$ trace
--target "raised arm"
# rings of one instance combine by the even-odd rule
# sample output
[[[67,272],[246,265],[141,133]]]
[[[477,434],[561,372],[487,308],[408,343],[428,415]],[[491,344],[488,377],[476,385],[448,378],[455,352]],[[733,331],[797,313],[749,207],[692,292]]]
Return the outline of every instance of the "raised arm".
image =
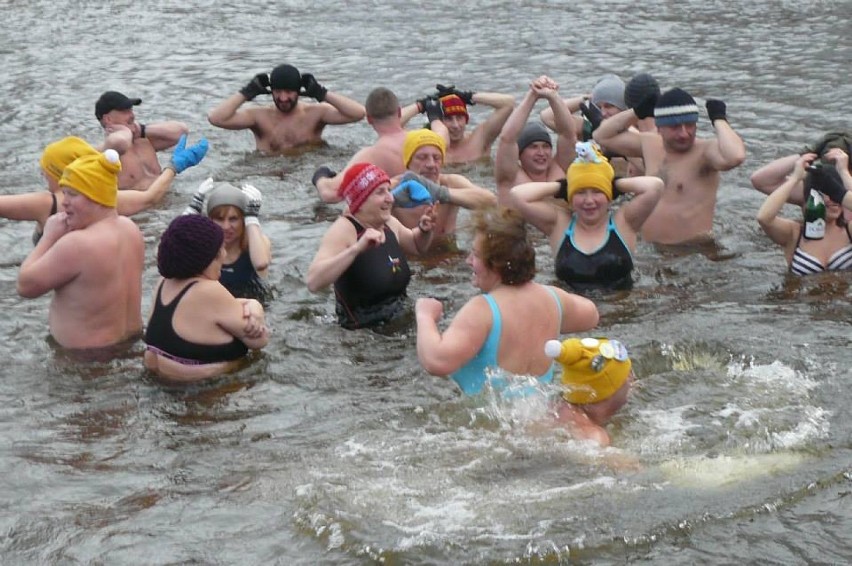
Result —
[[[593,133],[593,139],[604,148],[614,153],[627,157],[642,157],[642,148],[641,137],[638,131],[630,128],[637,125],[639,119],[636,109],[627,109],[615,115],[602,121],[600,125]]]
[[[716,171],[726,171],[738,166],[745,160],[746,152],[744,142],[728,123],[726,115],[726,105],[722,100],[709,99],[706,103],[707,113],[716,132],[716,143],[706,144],[704,155],[706,159]]]
[[[208,116],[208,120],[211,125],[222,128],[232,130],[238,130],[251,129],[256,127],[257,123],[255,115],[250,109],[239,110],[240,106],[247,100],[242,94],[238,93],[228,97],[218,105],[209,111]]]
[[[615,186],[620,192],[633,194],[634,198],[620,208],[617,214],[622,216],[634,235],[640,232],[643,225],[653,211],[660,199],[664,188],[664,183],[661,178],[654,176],[640,176],[617,179]]]
[[[512,207],[519,211],[526,221],[532,224],[549,238],[552,236],[557,223],[560,212],[551,202],[545,200],[552,200],[559,191],[564,181],[532,182],[517,185],[510,190],[510,202]]]
[[[208,112],[208,120],[210,124],[221,128],[234,130],[253,129],[257,125],[255,113],[248,110],[238,110],[245,101],[251,101],[259,95],[271,93],[270,81],[268,73],[258,73],[237,93],[230,96]]]
[[[806,167],[816,158],[816,154],[810,153],[798,157],[790,173],[785,181],[765,199],[757,214],[757,220],[763,231],[777,244],[785,248],[796,242],[799,228],[799,224],[794,221],[779,217],[778,214],[788,199],[791,191],[796,185],[802,183]]]
[[[366,114],[365,107],[354,100],[336,92],[329,91],[317,81],[313,74],[304,73],[301,77],[305,95],[313,98],[321,103],[322,113],[321,121],[326,124],[344,124],[356,122],[364,118]]]
[[[494,171],[498,200],[502,204],[507,204],[509,191],[514,183],[520,167],[519,161],[518,138],[538,98],[532,90],[528,90],[513,111],[501,130],[495,156]]]
[[[784,182],[800,156],[797,154],[792,154],[775,160],[763,166],[753,173],[750,179],[753,187],[764,194],[769,195],[779,187]],[[801,183],[792,189],[789,198],[789,202],[793,204],[804,204],[803,186]]]
[[[160,151],[170,148],[177,144],[181,136],[189,133],[189,128],[185,123],[176,121],[164,121],[139,126],[144,129],[144,137],[150,141],[155,150]]]
[[[515,100],[513,96],[507,94],[488,92],[474,92],[470,94],[470,101],[475,104],[481,104],[492,107],[494,110],[487,119],[476,127],[472,135],[473,137],[484,151],[488,150],[500,134],[501,130],[511,114],[515,105]]]
[[[569,114],[571,114],[576,124],[582,124],[582,118],[578,116],[573,116],[577,112],[580,110],[580,104],[589,96],[585,95],[582,95],[564,99],[562,99],[562,102]],[[553,108],[547,107],[540,112],[540,118],[543,123],[551,129],[556,129]],[[578,130],[580,126],[576,126]]]

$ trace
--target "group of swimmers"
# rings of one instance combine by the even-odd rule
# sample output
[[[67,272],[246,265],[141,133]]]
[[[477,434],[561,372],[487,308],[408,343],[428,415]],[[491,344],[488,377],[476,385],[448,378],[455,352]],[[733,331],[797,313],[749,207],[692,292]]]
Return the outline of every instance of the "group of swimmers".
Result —
[[[543,383],[553,379],[553,356],[563,362],[562,382],[566,390],[558,414],[579,437],[609,443],[603,425],[626,401],[631,375],[627,351],[618,341],[566,339],[558,353],[543,346],[561,335],[591,332],[599,322],[596,305],[577,291],[630,288],[637,240],[664,245],[694,244],[710,240],[720,174],[743,163],[746,146],[728,122],[725,102],[711,99],[705,105],[715,136],[698,139],[699,106],[691,95],[678,87],[662,92],[653,76],[639,73],[626,84],[613,74],[602,77],[589,94],[563,98],[550,76],[535,77],[518,103],[508,94],[468,91],[447,84],[404,107],[389,88],[373,89],[363,104],[326,88],[312,75],[285,64],[260,74],[208,112],[209,123],[226,129],[251,129],[260,153],[277,153],[321,141],[325,126],[367,120],[378,136],[374,144],[359,150],[339,172],[319,165],[311,180],[323,202],[345,202],[341,216],[330,225],[309,268],[305,282],[313,293],[333,285],[338,322],[348,329],[375,327],[393,321],[407,310],[408,256],[425,254],[453,237],[460,208],[470,209],[475,236],[467,261],[480,294],[468,301],[441,332],[442,304],[424,297],[415,303],[418,359],[429,374],[451,376],[465,394],[476,394],[487,384],[502,388],[507,375],[537,376]],[[106,135],[97,147],[73,136],[47,146],[41,162],[50,192],[0,196],[0,215],[37,222],[35,247],[21,266],[17,291],[26,298],[54,291],[49,318],[51,336],[64,348],[100,348],[138,339],[143,329],[140,293],[145,249],[139,229],[126,216],[159,203],[176,175],[200,162],[208,150],[206,139],[187,146],[188,127],[180,122],[138,123],[133,109],[142,101],[111,90],[100,97],[94,111]],[[248,184],[238,187],[209,179],[199,186],[185,210],[169,224],[158,245],[157,264],[160,275],[144,337],[146,366],[165,379],[184,382],[206,379],[237,368],[249,349],[263,348],[268,341],[263,305],[272,245],[260,226],[261,192]],[[795,274],[852,267],[852,238],[840,207],[852,209],[849,136],[831,133],[804,153],[777,160],[753,174],[754,187],[770,195],[758,214],[761,227],[784,248]],[[777,217],[784,202],[804,202],[810,190],[826,195],[828,228],[823,239],[802,239],[801,224]],[[555,275],[569,289],[535,283],[535,253],[527,222],[546,235],[554,255]],[[444,167],[490,158],[494,143],[494,191]],[[469,130],[471,105],[491,107],[485,120]],[[407,130],[406,123],[424,113],[428,127]],[[161,169],[156,152],[173,148],[170,164]],[[529,118],[540,98],[548,103],[537,121]],[[264,95],[272,96],[273,106],[246,103]]]

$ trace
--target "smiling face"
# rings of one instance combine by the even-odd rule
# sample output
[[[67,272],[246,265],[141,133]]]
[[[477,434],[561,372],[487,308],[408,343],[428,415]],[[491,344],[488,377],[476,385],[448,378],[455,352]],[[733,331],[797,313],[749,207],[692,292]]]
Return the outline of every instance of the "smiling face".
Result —
[[[451,142],[463,141],[468,119],[462,114],[453,114],[442,118],[442,121],[448,130],[449,138]]]
[[[606,216],[608,209],[609,201],[604,193],[596,189],[584,189],[574,193],[571,200],[571,207],[580,219],[590,223],[598,220]]]
[[[522,169],[531,175],[539,175],[546,174],[552,160],[552,150],[551,145],[543,141],[535,141],[524,148],[519,155],[519,159]]]
[[[363,203],[354,216],[358,219],[371,226],[376,227],[383,225],[389,221],[394,202],[394,198],[390,190],[390,182],[385,182],[372,191],[372,192]]]

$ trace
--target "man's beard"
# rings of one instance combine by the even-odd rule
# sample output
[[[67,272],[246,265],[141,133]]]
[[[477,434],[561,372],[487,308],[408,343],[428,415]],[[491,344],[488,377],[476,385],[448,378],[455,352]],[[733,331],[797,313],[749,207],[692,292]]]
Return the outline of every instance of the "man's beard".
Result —
[[[288,113],[292,112],[295,108],[298,102],[298,98],[292,99],[292,102],[288,100],[281,102],[277,100],[274,101],[276,108],[283,113]]]

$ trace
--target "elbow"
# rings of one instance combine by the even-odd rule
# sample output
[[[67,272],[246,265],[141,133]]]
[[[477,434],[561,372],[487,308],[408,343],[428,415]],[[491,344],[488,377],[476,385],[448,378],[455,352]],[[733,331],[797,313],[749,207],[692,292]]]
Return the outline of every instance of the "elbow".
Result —
[[[313,294],[315,294],[323,290],[327,285],[323,284],[323,282],[319,280],[318,276],[314,274],[309,271],[309,272],[305,280],[306,285],[309,291]]]
[[[450,367],[438,360],[422,356],[420,360],[421,365],[426,372],[434,376],[445,377],[449,375],[454,369]]]
[[[217,127],[222,127],[222,122],[218,114],[215,110],[211,110],[207,115],[207,119],[210,124]]]
[[[767,183],[765,178],[761,171],[757,171],[750,176],[750,181],[753,187],[754,188],[762,193],[767,194],[771,194],[771,186]]]
[[[41,296],[44,292],[25,279],[19,278],[16,287],[18,295],[23,298],[32,299]]]

